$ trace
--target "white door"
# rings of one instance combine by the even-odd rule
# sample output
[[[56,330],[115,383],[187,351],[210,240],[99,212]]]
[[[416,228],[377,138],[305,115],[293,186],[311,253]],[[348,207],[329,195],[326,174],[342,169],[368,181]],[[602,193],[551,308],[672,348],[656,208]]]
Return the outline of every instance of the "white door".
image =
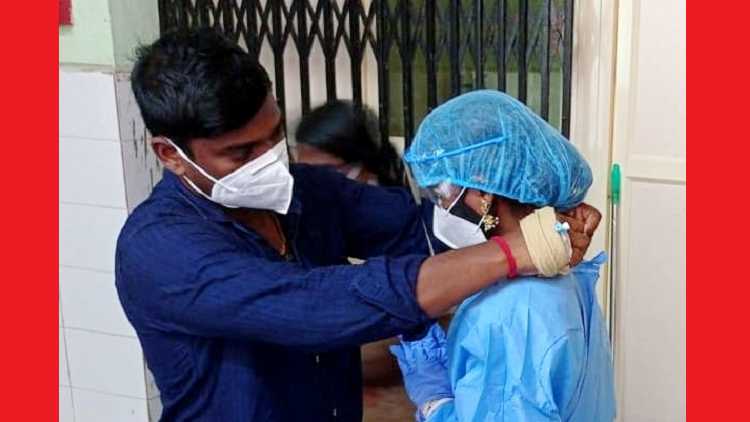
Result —
[[[616,363],[620,421],[637,422],[651,421],[666,422],[685,420],[686,342],[685,304],[686,286],[685,266],[686,248],[686,137],[685,2],[680,0],[634,1],[620,3],[618,14],[617,60],[613,109],[612,159],[623,167],[623,193],[620,217],[620,260],[617,291],[618,316],[617,320]]]
[[[619,421],[636,422],[651,421],[668,422],[685,420],[685,202],[686,194],[685,171],[685,3],[680,0],[638,0],[615,2],[596,0],[576,1],[573,74],[571,139],[589,160],[596,179],[587,200],[602,210],[607,210],[610,168],[613,162],[620,163],[623,172],[622,201],[619,215],[618,266],[616,297],[617,312],[615,350]],[[592,253],[605,247],[609,236],[605,221],[593,241]],[[608,309],[608,284],[599,283],[600,302]]]

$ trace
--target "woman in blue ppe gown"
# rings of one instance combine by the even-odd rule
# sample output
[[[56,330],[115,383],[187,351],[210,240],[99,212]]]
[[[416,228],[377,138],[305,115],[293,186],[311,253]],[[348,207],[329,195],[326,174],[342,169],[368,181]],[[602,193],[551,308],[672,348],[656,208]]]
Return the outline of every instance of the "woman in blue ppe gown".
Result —
[[[391,348],[399,361],[408,394],[417,407],[417,419],[433,422],[450,421],[612,421],[615,415],[615,405],[611,353],[595,291],[595,284],[605,256],[601,254],[592,260],[583,262],[564,275],[548,278],[522,276],[486,289],[463,302],[454,316],[447,337],[439,326],[434,325],[423,339],[403,342]],[[418,184],[436,204],[433,225],[437,237],[450,247],[467,246],[492,236],[502,236],[503,229],[515,224],[535,208],[551,206],[564,211],[581,203],[591,183],[591,172],[586,162],[569,142],[525,106],[511,97],[495,91],[476,91],[455,98],[435,109],[423,122],[405,157]],[[487,229],[487,214],[497,226]]]

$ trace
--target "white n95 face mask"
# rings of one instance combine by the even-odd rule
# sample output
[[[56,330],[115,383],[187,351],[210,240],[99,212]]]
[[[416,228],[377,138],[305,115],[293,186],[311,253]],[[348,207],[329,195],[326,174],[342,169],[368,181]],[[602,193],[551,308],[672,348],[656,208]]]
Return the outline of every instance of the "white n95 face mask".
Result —
[[[170,144],[175,147],[182,158],[188,162],[204,176],[214,183],[210,196],[206,194],[189,179],[185,177],[186,182],[201,195],[214,202],[229,208],[246,208],[270,210],[282,214],[286,214],[291,204],[294,180],[289,171],[289,160],[286,139],[282,139],[273,147],[260,156],[248,162],[233,172],[220,179],[216,179],[195,163],[177,146],[169,139]]]
[[[463,196],[463,190],[447,210],[435,204],[433,215],[433,232],[437,238],[445,244],[453,249],[457,249],[476,245],[487,241],[486,237],[479,225],[450,213],[450,211]]]

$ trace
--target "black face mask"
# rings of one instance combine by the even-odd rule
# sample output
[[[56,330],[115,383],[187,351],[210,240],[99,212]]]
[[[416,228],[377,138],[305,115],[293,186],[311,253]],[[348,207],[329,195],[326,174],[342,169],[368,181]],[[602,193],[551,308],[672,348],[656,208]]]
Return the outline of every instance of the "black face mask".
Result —
[[[450,213],[456,216],[473,223],[478,225],[482,218],[482,216],[477,213],[465,204],[464,201],[465,191],[451,209]]]

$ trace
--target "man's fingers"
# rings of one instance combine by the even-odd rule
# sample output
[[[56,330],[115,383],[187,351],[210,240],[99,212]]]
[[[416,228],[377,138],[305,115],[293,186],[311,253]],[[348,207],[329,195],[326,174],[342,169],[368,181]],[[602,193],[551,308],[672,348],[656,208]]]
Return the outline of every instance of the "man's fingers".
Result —
[[[584,252],[580,250],[574,248],[573,251],[569,265],[573,267],[577,265],[583,260]]]
[[[587,235],[592,236],[600,223],[602,218],[602,214],[595,208],[589,205],[584,204],[582,205],[586,207],[582,209],[584,220],[584,231]]]
[[[591,237],[598,226],[602,217],[600,212],[593,207],[587,204],[582,204],[577,207],[566,212],[557,214],[558,221],[567,222],[570,227],[568,234],[571,243],[572,251],[570,265],[575,266],[581,262],[591,242]]]
[[[573,230],[581,231],[592,237],[602,218],[602,214],[594,207],[588,204],[583,203],[578,206],[570,210],[558,214],[561,220],[568,221]],[[582,223],[582,228],[578,230],[578,225],[573,226],[572,220]]]
[[[563,222],[567,222],[570,226],[570,230],[575,232],[584,233],[585,231],[585,223],[573,217],[563,214],[557,214],[558,220]]]
[[[587,249],[591,241],[590,237],[583,233],[575,232],[569,232],[569,237],[571,242],[571,246],[574,248],[583,249]]]
[[[569,234],[572,250],[572,254],[570,264],[572,266],[574,266],[581,262],[589,246],[591,241],[590,237],[583,233],[579,232],[570,231]]]

